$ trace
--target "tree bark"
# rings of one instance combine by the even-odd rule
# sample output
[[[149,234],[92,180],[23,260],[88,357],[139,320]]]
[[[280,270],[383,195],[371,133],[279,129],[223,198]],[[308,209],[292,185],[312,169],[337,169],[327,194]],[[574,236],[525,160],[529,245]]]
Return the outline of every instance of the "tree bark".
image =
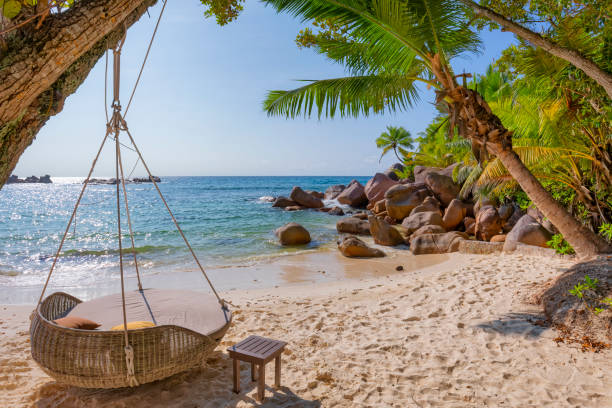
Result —
[[[491,110],[487,103],[476,91],[458,86],[446,92],[446,96],[450,98],[451,119],[458,123],[460,131],[465,132],[462,136],[470,138],[475,145],[498,157],[507,170],[537,207],[555,226],[580,257],[585,258],[601,253],[612,253],[612,248],[605,240],[583,225],[556,201],[524,164],[512,148],[512,133],[505,128],[500,120]]]
[[[604,70],[591,60],[575,50],[561,46],[554,42],[525,27],[486,7],[484,7],[470,0],[459,0],[464,4],[472,9],[476,14],[484,17],[500,25],[506,30],[511,32],[534,45],[543,49],[551,54],[568,62],[580,69],[587,75],[604,88],[610,99],[612,99],[612,74]]]
[[[34,31],[29,25],[12,34],[7,41],[7,50],[0,55],[0,187],[5,183],[22,153],[32,142],[49,117],[62,111],[64,100],[79,87],[107,48],[112,48],[122,36],[125,29],[137,21],[156,0],[80,0],[70,9],[62,13],[47,17],[41,28]]]

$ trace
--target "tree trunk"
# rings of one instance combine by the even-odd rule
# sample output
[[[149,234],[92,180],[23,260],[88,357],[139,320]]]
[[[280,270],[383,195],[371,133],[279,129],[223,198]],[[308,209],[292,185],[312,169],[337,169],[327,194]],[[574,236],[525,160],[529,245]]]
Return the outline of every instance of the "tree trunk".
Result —
[[[76,91],[107,48],[112,48],[122,36],[125,29],[137,21],[156,0],[81,0],[65,12],[47,17],[41,28],[36,30],[31,26],[26,26],[10,34],[7,40],[7,50],[0,55],[0,187],[5,183],[22,153],[32,142],[49,117],[60,112],[67,97]]]
[[[543,49],[551,54],[568,62],[580,69],[588,76],[604,88],[609,98],[612,98],[612,74],[604,70],[590,59],[586,57],[576,50],[560,46],[556,43],[525,27],[510,20],[504,16],[486,7],[484,7],[470,0],[459,0],[464,4],[474,10],[476,14],[484,17],[498,24],[508,31],[529,42],[535,46]]]
[[[599,236],[579,222],[561,206],[541,184],[533,174],[527,169],[518,156],[513,150],[502,150],[497,156],[502,163],[537,207],[552,223],[559,231],[580,257],[589,257],[601,253],[608,253],[612,252],[612,248]]]
[[[507,170],[537,207],[553,224],[570,244],[581,258],[588,257],[601,253],[612,253],[612,247],[602,238],[584,226],[559,204],[527,168],[512,148],[512,133],[505,128],[500,120],[491,110],[487,103],[476,91],[461,87],[455,87],[444,94],[452,100],[449,104],[451,112],[451,119],[459,124],[459,128],[462,136],[470,138],[477,147],[497,156]]]

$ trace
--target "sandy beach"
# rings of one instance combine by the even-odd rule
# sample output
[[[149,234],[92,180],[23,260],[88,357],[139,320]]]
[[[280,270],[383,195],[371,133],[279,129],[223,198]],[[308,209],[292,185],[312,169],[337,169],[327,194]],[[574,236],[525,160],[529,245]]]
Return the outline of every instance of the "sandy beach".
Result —
[[[410,254],[400,252],[384,261],[354,260],[347,262],[347,270],[354,270],[354,276],[334,280],[278,285],[272,288],[228,291],[222,295],[236,306],[235,321],[222,344],[200,369],[136,388],[108,391],[75,389],[59,384],[44,374],[29,357],[28,318],[33,306],[0,306],[0,390],[0,407],[244,407],[255,406],[255,384],[251,383],[247,364],[242,365],[242,394],[231,392],[231,363],[224,349],[252,333],[284,340],[289,344],[283,357],[282,386],[278,391],[268,386],[263,406],[278,407],[606,407],[612,406],[612,363],[609,350],[598,353],[582,352],[579,346],[554,343],[556,332],[539,324],[542,320],[541,307],[533,303],[533,296],[543,284],[571,265],[569,260],[521,255],[482,256],[454,253],[445,256],[441,263],[395,272],[395,266],[410,262]],[[310,262],[307,271],[292,270],[300,277],[314,273]],[[267,368],[267,384],[273,384],[273,368]]]

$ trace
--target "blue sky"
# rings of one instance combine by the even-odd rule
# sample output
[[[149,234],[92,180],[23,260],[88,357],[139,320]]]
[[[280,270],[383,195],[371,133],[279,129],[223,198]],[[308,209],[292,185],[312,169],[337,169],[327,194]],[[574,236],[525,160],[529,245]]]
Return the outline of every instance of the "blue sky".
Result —
[[[320,79],[344,76],[343,68],[311,50],[299,50],[294,41],[296,33],[306,25],[285,14],[279,14],[255,1],[247,0],[243,14],[235,22],[223,27],[217,26],[214,20],[203,18],[204,7],[196,0],[169,2],[133,103],[126,118],[132,132],[152,171],[159,175],[369,175],[386,168],[393,163],[391,156],[378,163],[379,153],[373,140],[389,125],[403,126],[416,136],[435,115],[432,91],[423,92],[420,104],[410,111],[356,119],[288,119],[267,116],[261,108],[267,90],[296,88],[299,84],[294,79]],[[85,176],[101,140],[105,127],[104,102],[104,57],[75,94],[69,97],[62,112],[51,118],[21,158],[14,173],[23,176],[48,173],[54,176]],[[122,56],[122,103],[126,104],[161,6],[161,1],[151,12],[151,18],[145,16],[129,30]],[[514,39],[510,33],[483,32],[484,54],[454,61],[456,72],[482,73]],[[112,147],[108,145],[94,175],[109,176],[115,173]],[[131,170],[136,159],[132,152],[124,152],[124,167]],[[139,164],[133,176],[144,175],[144,169]]]

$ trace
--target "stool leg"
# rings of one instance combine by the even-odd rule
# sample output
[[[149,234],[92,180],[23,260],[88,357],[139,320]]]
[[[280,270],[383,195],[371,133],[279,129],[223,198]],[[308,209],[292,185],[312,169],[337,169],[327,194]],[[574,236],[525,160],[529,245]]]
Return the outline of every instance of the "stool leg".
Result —
[[[233,391],[236,393],[240,393],[240,372],[239,363],[238,359],[234,358],[233,361]]]
[[[255,363],[251,362],[251,380],[254,381],[256,380],[255,371]]]
[[[281,355],[278,355],[275,359],[275,386],[276,388],[280,388],[281,384]]]
[[[262,362],[259,366],[259,374],[257,390],[257,401],[262,402],[264,398],[265,388],[265,363]]]

